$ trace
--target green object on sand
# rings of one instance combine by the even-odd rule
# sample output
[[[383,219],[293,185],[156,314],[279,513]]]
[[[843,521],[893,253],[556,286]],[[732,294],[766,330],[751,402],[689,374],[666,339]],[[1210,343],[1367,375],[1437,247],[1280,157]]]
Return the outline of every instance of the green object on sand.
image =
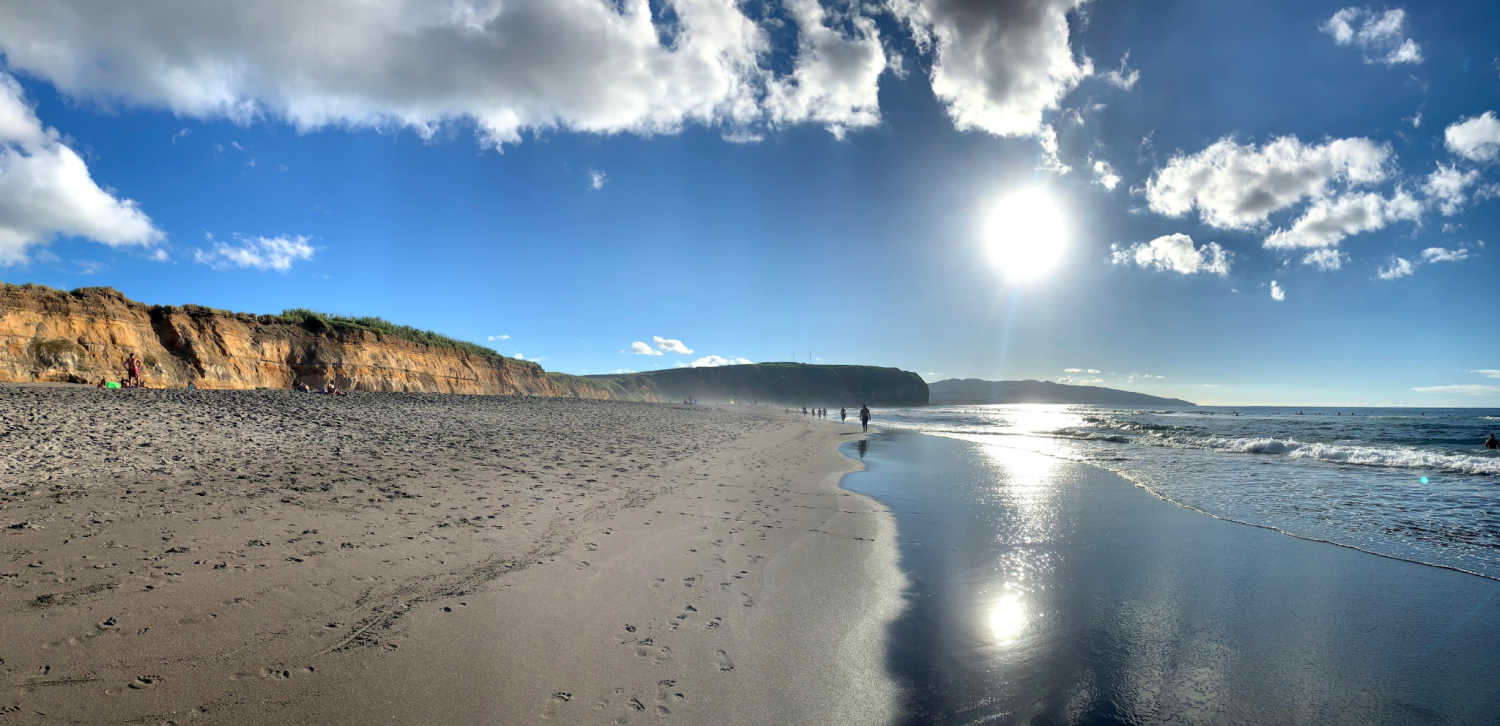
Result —
[[[106,388],[111,389],[118,389],[122,388],[120,382],[110,381],[106,383]]]

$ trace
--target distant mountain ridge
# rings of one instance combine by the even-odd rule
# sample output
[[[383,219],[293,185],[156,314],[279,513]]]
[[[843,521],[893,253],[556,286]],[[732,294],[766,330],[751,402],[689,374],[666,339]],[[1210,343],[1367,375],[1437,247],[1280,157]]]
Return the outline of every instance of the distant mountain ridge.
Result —
[[[584,380],[608,391],[612,398],[676,401],[685,400],[755,402],[794,406],[858,406],[864,403],[882,406],[912,406],[928,404],[928,385],[915,373],[894,368],[853,365],[817,365],[781,362],[694,368],[677,368],[638,373],[585,376]]]
[[[1194,407],[1194,403],[1180,399],[1160,397],[1128,391],[1101,387],[1060,384],[1047,381],[1025,380],[990,381],[971,378],[967,379],[948,379],[929,384],[929,399],[932,404],[953,403],[1044,403],[1143,406],[1171,406]]]

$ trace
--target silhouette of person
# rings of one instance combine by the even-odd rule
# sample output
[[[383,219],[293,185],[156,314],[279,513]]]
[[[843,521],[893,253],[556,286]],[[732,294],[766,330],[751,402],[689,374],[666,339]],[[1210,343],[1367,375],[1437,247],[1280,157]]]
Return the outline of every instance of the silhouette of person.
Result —
[[[847,407],[841,407],[840,412],[840,417],[842,423],[847,420]]]
[[[862,404],[862,406],[859,414],[862,425],[862,430],[866,432],[868,431],[868,424],[871,417],[871,413],[867,405]]]
[[[1485,443],[1485,448],[1491,450],[1500,449],[1500,441],[1497,440],[1493,432],[1491,432]]]

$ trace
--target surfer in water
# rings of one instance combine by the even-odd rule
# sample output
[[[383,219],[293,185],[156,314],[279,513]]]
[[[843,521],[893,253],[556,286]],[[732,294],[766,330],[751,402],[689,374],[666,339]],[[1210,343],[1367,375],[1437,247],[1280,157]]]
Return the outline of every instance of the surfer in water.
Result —
[[[1491,432],[1488,438],[1485,442],[1485,448],[1491,450],[1500,449],[1500,441],[1497,440],[1493,432]]]

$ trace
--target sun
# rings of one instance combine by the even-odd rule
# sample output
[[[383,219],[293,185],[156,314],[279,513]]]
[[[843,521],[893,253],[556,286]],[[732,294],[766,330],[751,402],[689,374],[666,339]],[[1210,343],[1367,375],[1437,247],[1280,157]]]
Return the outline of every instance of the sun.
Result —
[[[981,238],[990,259],[1007,281],[1026,282],[1041,278],[1057,266],[1066,249],[1069,233],[1064,212],[1053,197],[1043,188],[1029,187],[1011,192],[997,200],[984,219]]]

